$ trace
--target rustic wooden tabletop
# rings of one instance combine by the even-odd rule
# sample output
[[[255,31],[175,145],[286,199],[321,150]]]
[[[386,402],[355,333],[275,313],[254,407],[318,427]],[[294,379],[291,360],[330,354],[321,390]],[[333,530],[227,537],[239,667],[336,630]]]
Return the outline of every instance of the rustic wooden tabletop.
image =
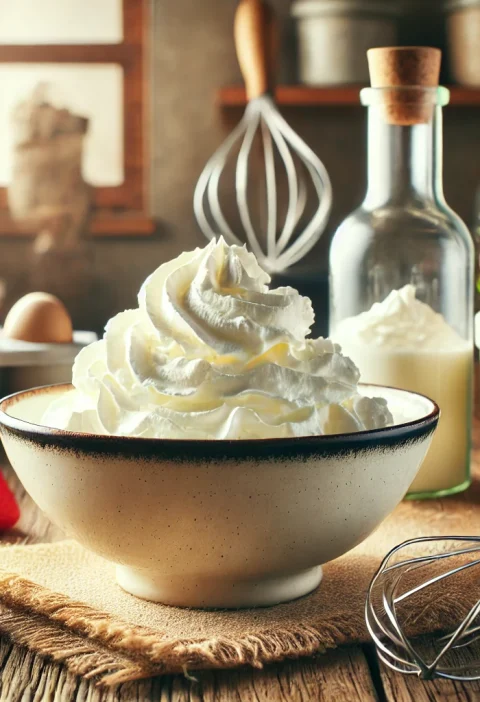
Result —
[[[469,702],[480,701],[480,682],[458,683],[447,681],[434,681],[425,683],[413,677],[393,673],[379,662],[372,645],[346,647],[316,657],[270,666],[262,670],[245,669],[232,671],[196,672],[189,678],[179,675],[156,678],[123,684],[114,688],[98,688],[94,680],[88,681],[70,674],[63,666],[35,655],[26,649],[0,638],[0,702],[264,702],[402,702]],[[49,523],[28,497],[9,467],[5,466],[3,470],[17,496],[22,510],[21,529],[4,537],[9,542],[53,541],[63,537],[61,533]],[[475,424],[474,474],[476,482],[480,482],[480,421]],[[478,492],[480,486],[476,485],[472,488]]]

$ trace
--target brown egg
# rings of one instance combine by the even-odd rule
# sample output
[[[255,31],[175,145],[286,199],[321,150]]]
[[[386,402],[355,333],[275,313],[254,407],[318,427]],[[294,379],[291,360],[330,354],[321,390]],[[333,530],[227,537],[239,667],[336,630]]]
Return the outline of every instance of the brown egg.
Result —
[[[18,300],[11,308],[6,318],[3,330],[4,336],[13,339],[41,343],[71,343],[73,334],[71,318],[63,303],[55,296],[40,292],[34,292],[26,295]]]

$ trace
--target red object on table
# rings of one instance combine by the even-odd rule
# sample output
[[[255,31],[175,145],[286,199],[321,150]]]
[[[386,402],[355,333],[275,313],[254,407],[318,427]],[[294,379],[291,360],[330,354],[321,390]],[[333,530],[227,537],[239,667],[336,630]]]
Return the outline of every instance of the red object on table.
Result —
[[[2,473],[0,471],[0,530],[5,530],[13,527],[20,517],[20,511],[14,496],[9,487]]]

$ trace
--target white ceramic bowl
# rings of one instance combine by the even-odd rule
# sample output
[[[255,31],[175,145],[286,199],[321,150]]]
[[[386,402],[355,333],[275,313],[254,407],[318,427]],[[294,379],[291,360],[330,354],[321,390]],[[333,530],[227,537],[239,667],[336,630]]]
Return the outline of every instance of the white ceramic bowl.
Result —
[[[393,427],[350,434],[288,439],[220,441],[162,440],[79,434],[49,428],[39,424],[45,407],[56,395],[70,390],[70,386],[52,386],[14,394],[0,402],[0,432],[10,461],[29,494],[54,523],[86,547],[117,564],[117,580],[124,589],[137,596],[174,605],[200,607],[236,607],[268,605],[293,599],[312,591],[321,581],[321,564],[342,555],[367,537],[402,499],[415,476],[430,443],[438,420],[439,408],[424,396],[401,390],[365,386],[364,393],[386,396],[394,409],[412,419]]]

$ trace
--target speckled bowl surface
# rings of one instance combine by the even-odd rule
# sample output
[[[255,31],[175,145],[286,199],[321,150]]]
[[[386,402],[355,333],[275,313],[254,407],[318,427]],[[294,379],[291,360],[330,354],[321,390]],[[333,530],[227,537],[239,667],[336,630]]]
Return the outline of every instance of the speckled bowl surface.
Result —
[[[80,434],[48,428],[39,424],[47,404],[59,394],[70,391],[68,384],[35,389],[10,396],[0,403],[0,431],[9,460],[29,494],[54,523],[89,549],[116,563],[118,584],[136,596],[174,605],[200,607],[237,607],[271,605],[309,593],[321,581],[321,565],[345,553],[369,535],[403,498],[425,456],[438,420],[439,408],[425,397],[406,391],[364,385],[364,394],[386,396],[395,414],[409,419],[387,428],[350,434],[300,438],[235,441],[162,440]]]

